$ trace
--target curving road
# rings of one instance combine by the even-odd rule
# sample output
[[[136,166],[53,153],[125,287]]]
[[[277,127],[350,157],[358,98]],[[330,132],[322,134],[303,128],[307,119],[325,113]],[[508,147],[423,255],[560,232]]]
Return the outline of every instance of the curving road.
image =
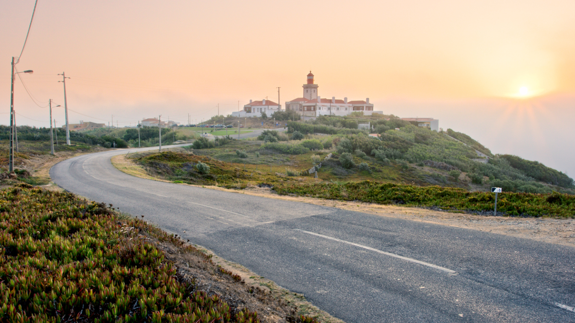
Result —
[[[331,208],[141,179],[124,174],[111,166],[110,157],[128,152],[124,150],[98,153],[76,157],[57,164],[50,171],[53,181],[65,189],[94,200],[109,203],[132,215],[142,215],[162,228],[212,250],[222,257],[241,264],[255,272],[295,292],[302,293],[314,304],[346,322],[575,322],[575,249],[568,247],[470,230],[383,217]]]

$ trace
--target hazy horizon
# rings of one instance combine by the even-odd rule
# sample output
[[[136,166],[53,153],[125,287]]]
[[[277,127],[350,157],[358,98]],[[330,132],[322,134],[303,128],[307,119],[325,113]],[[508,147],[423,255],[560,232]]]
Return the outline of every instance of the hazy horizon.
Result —
[[[70,122],[87,121],[107,123],[113,114],[120,126],[132,125],[143,118],[162,115],[162,119],[187,122],[189,112],[193,122],[215,115],[219,103],[221,114],[228,115],[250,101],[266,98],[277,102],[277,87],[281,87],[281,103],[301,96],[301,87],[309,70],[314,73],[320,96],[327,98],[370,99],[377,110],[403,117],[432,117],[440,120],[438,126],[466,133],[496,153],[512,154],[541,162],[575,177],[575,140],[571,134],[570,122],[575,119],[575,45],[571,40],[575,34],[575,1],[477,1],[473,3],[450,0],[436,1],[356,1],[352,3],[332,1],[293,1],[284,4],[261,1],[234,2],[146,1],[102,1],[89,3],[65,0],[57,3],[39,1],[34,21],[26,49],[17,67],[19,71],[34,69],[33,75],[19,74],[39,105],[45,107],[51,97],[56,104],[63,104],[63,92],[58,73],[66,72]],[[20,53],[34,4],[33,0],[0,4],[2,39],[0,73],[0,100],[6,108],[0,114],[0,124],[9,124],[10,58]],[[49,126],[48,109],[35,105],[17,76],[15,87],[15,106],[19,125]],[[64,122],[63,108],[53,108],[59,126]]]

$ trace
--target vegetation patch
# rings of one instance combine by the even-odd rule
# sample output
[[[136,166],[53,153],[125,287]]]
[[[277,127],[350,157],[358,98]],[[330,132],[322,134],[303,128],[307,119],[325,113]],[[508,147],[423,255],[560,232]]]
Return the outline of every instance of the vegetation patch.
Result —
[[[23,322],[161,322],[259,322],[267,307],[276,308],[273,314],[269,310],[266,315],[281,313],[286,322],[316,322],[313,318],[297,316],[295,309],[268,298],[264,307],[259,299],[266,299],[265,292],[247,288],[241,284],[241,278],[222,268],[215,266],[208,255],[184,242],[176,235],[170,235],[135,218],[121,217],[112,209],[102,203],[88,202],[68,193],[53,192],[25,186],[0,191],[0,321]],[[189,270],[175,266],[172,254],[186,253],[187,268],[196,267],[203,269],[202,280],[212,279],[208,286],[194,279]],[[247,308],[244,304],[256,306],[262,314]]]
[[[422,187],[410,185],[386,184],[365,181],[352,183],[326,183],[299,185],[275,185],[274,190],[280,194],[291,194],[329,199],[353,201],[361,201],[382,204],[398,204],[406,206],[428,207],[439,208],[446,210],[455,210],[484,213],[493,211],[495,194],[486,192],[472,192],[462,189],[436,186]],[[547,216],[571,218],[575,217],[575,196],[557,193],[549,194],[507,193],[499,194],[498,205],[498,213],[513,216],[533,216],[538,217]]]

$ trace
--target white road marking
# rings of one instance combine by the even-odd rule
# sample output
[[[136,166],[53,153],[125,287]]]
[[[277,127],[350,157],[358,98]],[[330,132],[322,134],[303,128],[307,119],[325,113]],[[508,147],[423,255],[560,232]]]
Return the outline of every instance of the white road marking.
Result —
[[[558,307],[564,309],[568,311],[575,312],[575,308],[573,307],[558,303],[553,303]]]
[[[319,234],[312,232],[307,231],[298,229],[295,230],[327,239],[351,245],[368,250],[375,252],[407,261],[419,264],[426,266],[446,272],[450,274],[456,274],[456,272],[452,270],[439,266],[429,263],[410,258],[391,253],[383,251],[373,248],[359,244],[339,239],[332,237]]]

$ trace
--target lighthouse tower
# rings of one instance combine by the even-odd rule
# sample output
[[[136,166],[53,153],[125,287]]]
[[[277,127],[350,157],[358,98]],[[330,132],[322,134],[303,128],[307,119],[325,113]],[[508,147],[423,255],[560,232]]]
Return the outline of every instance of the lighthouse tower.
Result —
[[[314,75],[310,72],[307,76],[307,84],[303,84],[303,96],[305,99],[312,100],[316,100],[318,96],[318,85],[314,83]]]

